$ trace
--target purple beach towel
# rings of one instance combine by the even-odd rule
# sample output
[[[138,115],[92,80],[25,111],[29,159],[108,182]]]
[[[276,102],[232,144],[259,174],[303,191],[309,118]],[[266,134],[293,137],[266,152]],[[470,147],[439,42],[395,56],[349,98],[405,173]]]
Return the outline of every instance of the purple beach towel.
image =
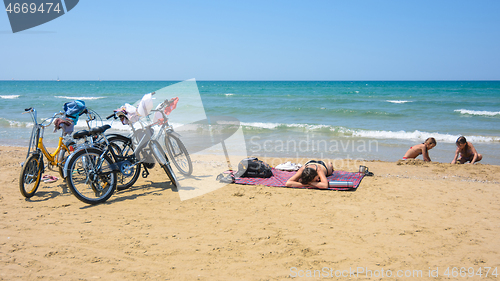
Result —
[[[285,185],[288,179],[292,177],[296,172],[283,171],[272,168],[273,176],[269,178],[235,178],[235,184],[254,185],[262,185],[274,187],[286,187]],[[340,181],[353,182],[353,187],[331,187],[327,190],[347,191],[356,190],[365,175],[364,173],[355,172],[355,173],[343,171],[334,171],[334,173],[327,177],[328,181]],[[311,189],[315,189],[312,187],[299,187],[304,189],[308,188]]]

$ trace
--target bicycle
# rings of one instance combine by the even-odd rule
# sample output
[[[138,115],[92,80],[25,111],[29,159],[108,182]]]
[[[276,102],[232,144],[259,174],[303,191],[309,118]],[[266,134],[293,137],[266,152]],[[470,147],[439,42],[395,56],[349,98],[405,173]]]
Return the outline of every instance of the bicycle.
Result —
[[[34,124],[29,142],[28,151],[25,162],[22,164],[22,168],[20,176],[19,185],[21,194],[26,198],[30,198],[35,195],[41,180],[41,176],[45,170],[45,166],[43,160],[43,155],[47,160],[49,170],[53,167],[58,167],[60,176],[64,178],[63,168],[66,158],[66,153],[69,154],[74,151],[76,144],[72,139],[65,139],[65,132],[63,128],[61,131],[61,135],[58,140],[58,144],[54,152],[50,153],[46,148],[43,142],[45,128],[50,126],[58,116],[63,116],[64,112],[59,112],[39,123],[38,124],[36,110],[32,107],[29,108],[26,108],[24,113],[30,113]],[[95,112],[86,109],[79,115],[87,114],[87,126],[90,126],[89,122],[93,120],[97,120],[98,116]],[[48,121],[50,123],[43,124]]]
[[[120,168],[119,173],[117,173],[117,183],[116,188],[118,191],[126,189],[132,186],[137,180],[141,171],[141,164],[147,164],[145,163],[140,163],[135,156],[134,151],[134,146],[130,137],[128,137],[118,134],[104,134],[107,128],[98,134],[96,131],[90,131],[85,130],[75,133],[73,137],[76,139],[81,139],[85,138],[84,144],[88,147],[92,146],[100,150],[105,150],[108,155]],[[149,174],[146,168],[151,168],[155,165],[153,162],[152,165],[145,165],[143,175],[145,179]],[[66,172],[67,166],[63,170],[66,178]]]
[[[169,100],[166,100],[157,106],[157,108],[152,112],[158,112],[161,114],[161,118],[159,118],[155,124],[156,125],[160,126],[159,131],[165,134],[164,139],[165,146],[169,157],[174,165],[179,171],[180,173],[188,176],[192,174],[193,170],[192,162],[189,154],[185,146],[181,140],[180,141],[181,136],[175,132],[173,126],[170,125],[168,116],[176,106],[176,105],[179,100],[180,99],[176,97]]]
[[[157,106],[157,109],[150,111],[155,112],[159,112],[162,116],[151,126],[160,126],[158,130],[160,132],[158,138],[163,134],[166,150],[170,160],[182,174],[190,176],[193,170],[192,162],[188,152],[185,146],[180,139],[180,135],[174,131],[173,127],[168,122],[168,116],[176,106],[179,98],[173,98],[169,100],[166,100]],[[125,160],[121,154],[125,153],[128,158],[133,150],[132,138],[114,134],[109,139],[110,143],[120,144],[122,145],[117,145],[115,150],[122,153],[114,153],[113,158],[117,162]],[[123,190],[131,186],[136,181],[141,168],[141,163],[136,164],[138,165],[132,164],[130,168],[134,167],[138,170],[121,174],[122,182],[126,178],[133,174],[129,182],[117,186],[117,190]],[[149,175],[148,169],[152,169],[154,165],[153,161],[143,162],[142,165],[145,170],[142,176],[145,178]],[[128,124],[130,120],[125,121],[126,116],[119,114],[121,117],[117,116],[116,112],[105,118],[107,119],[114,118],[115,120],[119,118],[123,124]],[[136,159],[129,160],[133,164]],[[142,158],[152,158],[147,155]]]
[[[69,157],[64,168],[64,172],[68,186],[76,197],[83,202],[90,204],[103,203],[111,197],[117,185],[118,172],[127,177],[132,176],[130,181],[125,185],[123,189],[132,185],[137,179],[142,164],[144,168],[143,177],[149,176],[148,168],[152,168],[152,156],[156,159],[167,175],[175,189],[178,185],[177,180],[166,155],[157,140],[153,138],[154,134],[153,124],[144,126],[141,122],[142,129],[137,129],[129,122],[133,132],[133,139],[136,143],[134,153],[124,155],[124,151],[133,149],[132,139],[118,135],[111,136],[109,140],[104,133],[111,125],[94,128],[89,131],[85,130],[77,132],[72,136],[76,139],[87,138],[86,145],[82,146]],[[123,121],[126,116],[120,112],[116,112],[106,118],[108,119],[112,117],[119,118]],[[121,139],[125,145],[123,149],[113,142],[111,138]]]
[[[114,192],[117,185],[117,175],[118,169],[112,158],[108,155],[107,151],[101,149],[102,146],[109,147],[109,141],[105,138],[97,138],[112,126],[106,124],[104,126],[91,128],[90,130],[84,130],[76,132],[73,136],[74,139],[80,139],[87,138],[87,141],[71,154],[68,158],[64,167],[64,175],[68,186],[75,197],[84,202],[90,204],[96,204],[104,202],[111,197]]]
[[[136,143],[134,153],[138,162],[143,164],[146,174],[143,174],[143,178],[148,176],[147,168],[151,169],[154,165],[153,156],[165,172],[174,186],[177,187],[177,180],[171,167],[169,159],[162,148],[157,139],[161,133],[160,133],[155,137],[155,131],[152,127],[161,123],[163,123],[160,132],[164,131],[165,125],[169,122],[161,121],[154,122],[148,125],[145,125],[141,122],[131,122],[123,112],[119,111],[116,111],[111,115],[106,118],[108,119],[112,117],[120,119],[123,124],[128,124],[131,128],[133,133],[130,139]],[[137,123],[141,124],[141,129],[136,129],[132,123]],[[154,112],[159,110],[150,110]]]

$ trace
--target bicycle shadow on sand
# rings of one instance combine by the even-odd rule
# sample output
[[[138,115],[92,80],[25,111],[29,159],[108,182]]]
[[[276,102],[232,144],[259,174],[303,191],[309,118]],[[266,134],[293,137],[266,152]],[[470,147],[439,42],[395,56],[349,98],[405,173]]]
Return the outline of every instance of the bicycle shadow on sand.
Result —
[[[66,184],[66,183],[63,182],[56,185],[48,185],[40,186],[33,197],[29,198],[25,198],[25,201],[29,202],[33,202],[33,203],[46,201],[61,196],[72,195],[69,189]],[[55,190],[43,190],[46,189],[55,189],[53,188],[62,190],[61,191]]]
[[[105,202],[100,204],[92,205],[88,205],[80,207],[80,209],[87,209],[96,206],[104,204],[112,204],[130,200],[134,200],[145,196],[152,195],[161,195],[161,191],[170,190],[173,192],[177,192],[177,189],[169,181],[165,182],[155,182],[149,181],[149,183],[133,186],[127,189],[120,191],[115,191],[112,197]],[[134,193],[139,192],[141,193]]]
[[[173,192],[178,193],[180,188],[183,192],[186,191],[195,191],[197,188],[194,187],[194,183],[207,183],[207,179],[213,178],[215,183],[215,176],[211,174],[206,174],[204,175],[197,175],[183,176],[179,177],[180,187],[178,188],[173,185],[170,181],[160,182],[154,182],[150,180],[140,185],[135,185],[127,189],[120,191],[115,191],[112,197],[105,202],[100,204],[92,205],[88,205],[80,207],[80,209],[86,209],[103,204],[113,204],[122,202],[130,200],[134,200],[141,198],[145,196],[156,195],[162,195],[163,191],[170,190]]]

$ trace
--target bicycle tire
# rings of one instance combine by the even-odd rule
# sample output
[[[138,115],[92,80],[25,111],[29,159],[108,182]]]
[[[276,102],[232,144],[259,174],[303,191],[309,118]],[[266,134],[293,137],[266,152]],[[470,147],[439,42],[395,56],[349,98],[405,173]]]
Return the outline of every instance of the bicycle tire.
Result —
[[[133,155],[134,153],[133,145],[131,139],[127,137],[118,135],[113,136],[108,138],[110,145],[110,150],[113,149],[114,154],[119,156],[126,157]],[[119,191],[127,189],[134,185],[140,175],[141,167],[140,163],[130,168],[132,170],[131,175],[127,176],[121,172],[117,173],[117,190]],[[118,162],[117,159],[114,159],[115,162]]]
[[[41,180],[41,176],[43,169],[43,156],[39,154],[32,154],[27,160],[24,164],[21,171],[19,182],[20,191],[22,195],[26,198],[30,198],[34,196],[39,186]]]
[[[62,147],[60,153],[59,151],[58,160],[58,170],[61,177],[62,178],[64,179],[64,171],[63,169],[66,161],[70,154],[69,152],[67,156],[66,154],[67,150],[63,148]]]
[[[165,144],[166,148],[169,158],[174,165],[180,173],[188,176],[192,174],[193,168],[192,162],[188,152],[183,143],[180,139],[175,136],[171,135],[167,133],[165,137]]]
[[[109,199],[115,191],[117,183],[117,172],[112,170],[113,161],[108,155],[104,155],[104,161],[100,169],[96,172],[95,166],[96,162],[104,152],[95,148],[86,148],[75,152],[73,156],[69,159],[66,181],[72,193],[81,201],[88,204],[97,204],[102,203]]]
[[[152,151],[154,156],[167,175],[171,182],[173,186],[177,188],[177,181],[174,173],[171,167],[167,157],[165,153],[158,142],[156,141],[151,141],[150,143],[150,147]]]

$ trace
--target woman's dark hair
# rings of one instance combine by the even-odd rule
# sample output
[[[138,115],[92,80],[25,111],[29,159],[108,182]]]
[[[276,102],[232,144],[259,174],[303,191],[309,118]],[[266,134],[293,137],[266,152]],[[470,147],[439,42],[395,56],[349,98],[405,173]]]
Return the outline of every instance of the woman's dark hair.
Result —
[[[316,170],[312,168],[305,168],[302,173],[299,180],[302,184],[306,184],[312,182],[313,180],[318,174]]]

